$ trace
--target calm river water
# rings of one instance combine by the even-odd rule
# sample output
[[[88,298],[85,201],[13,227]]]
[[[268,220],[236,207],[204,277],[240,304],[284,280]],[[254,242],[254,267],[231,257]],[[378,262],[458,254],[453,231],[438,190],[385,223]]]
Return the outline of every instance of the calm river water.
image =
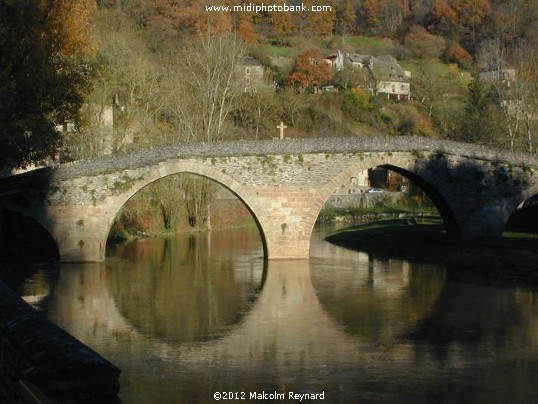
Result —
[[[538,403],[538,305],[533,291],[511,287],[490,286],[480,281],[470,283],[451,279],[444,267],[397,260],[377,260],[365,254],[338,248],[321,240],[328,229],[316,228],[309,260],[264,262],[261,243],[256,230],[240,230],[150,239],[111,247],[105,263],[62,265],[56,269],[41,268],[31,274],[19,288],[25,299],[43,311],[46,316],[122,369],[120,397],[124,403],[212,403],[214,392],[244,392],[246,400],[232,402],[254,402],[250,394],[324,393],[325,403],[385,402],[440,403]]]

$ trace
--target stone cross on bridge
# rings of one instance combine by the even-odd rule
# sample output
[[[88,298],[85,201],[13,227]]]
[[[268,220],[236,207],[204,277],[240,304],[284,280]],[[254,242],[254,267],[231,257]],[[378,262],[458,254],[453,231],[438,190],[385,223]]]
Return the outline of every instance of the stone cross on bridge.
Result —
[[[280,132],[279,133],[279,139],[284,139],[284,129],[288,128],[287,127],[282,120],[279,125],[276,127],[278,128]]]
[[[412,137],[358,138],[289,139],[285,142],[275,141],[246,141],[173,145],[141,150],[131,154],[111,156],[38,170],[0,180],[0,209],[18,211],[37,220],[50,234],[56,243],[62,261],[99,261],[104,259],[107,237],[116,216],[127,200],[145,186],[166,176],[181,173],[189,173],[207,177],[228,188],[244,202],[257,222],[264,245],[265,254],[268,259],[308,258],[311,233],[319,213],[329,196],[358,172],[374,167],[384,167],[404,175],[424,190],[436,205],[449,234],[455,237],[468,238],[499,235],[509,217],[524,200],[538,193],[538,161],[530,155],[513,156],[503,152],[473,145]]]

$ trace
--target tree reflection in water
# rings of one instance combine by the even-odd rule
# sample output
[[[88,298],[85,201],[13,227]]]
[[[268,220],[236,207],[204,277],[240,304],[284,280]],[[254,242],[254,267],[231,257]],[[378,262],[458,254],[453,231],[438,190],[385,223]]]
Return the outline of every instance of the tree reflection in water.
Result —
[[[48,317],[122,368],[121,390],[122,401],[210,402],[214,391],[325,391],[328,402],[382,401],[443,402],[538,402],[538,395],[533,382],[538,369],[538,309],[532,291],[447,279],[445,268],[421,265],[398,260],[376,260],[366,255],[314,242],[310,261],[274,261],[264,264],[261,242],[244,232],[202,234],[169,239],[151,239],[115,248],[115,257],[105,263],[84,265],[63,265],[46,286],[39,271],[27,281],[27,297],[42,305]]]

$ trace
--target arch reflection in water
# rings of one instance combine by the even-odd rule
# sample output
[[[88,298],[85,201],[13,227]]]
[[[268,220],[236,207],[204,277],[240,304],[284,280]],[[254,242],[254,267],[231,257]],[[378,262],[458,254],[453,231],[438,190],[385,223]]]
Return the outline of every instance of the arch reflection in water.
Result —
[[[394,259],[374,259],[366,254],[361,253],[357,255],[355,264],[331,265],[322,258],[312,259],[312,280],[320,301],[333,318],[345,327],[346,331],[370,343],[390,343],[415,328],[418,322],[432,311],[445,283],[445,269],[430,265],[412,264],[405,261]]]
[[[259,252],[253,245],[257,239],[247,232],[237,232],[229,237],[213,237],[214,233],[197,233],[169,238],[148,239],[116,247],[112,253],[117,258],[107,261],[107,276],[110,292],[120,313],[142,334],[169,342],[199,341],[218,337],[237,322],[248,309],[261,286],[263,275],[263,253],[259,241]],[[259,258],[254,258],[257,253]]]
[[[121,397],[124,402],[210,402],[214,391],[325,391],[327,402],[396,401],[403,396],[414,402],[497,402],[536,402],[538,393],[531,382],[538,370],[538,306],[532,292],[508,287],[490,287],[444,278],[444,268],[432,268],[396,260],[373,260],[364,254],[338,249],[338,256],[332,256],[331,247],[320,251],[309,261],[275,261],[268,264],[265,278],[248,275],[262,273],[261,248],[248,249],[239,235],[214,233],[209,242],[205,239],[157,244],[158,248],[152,249],[150,239],[123,250],[130,261],[145,261],[147,268],[128,267],[126,258],[107,264],[61,266],[56,284],[42,289],[51,291],[43,305],[50,318],[121,368]],[[174,311],[195,306],[194,298],[175,300],[173,283],[185,280],[210,288],[218,288],[217,280],[227,286],[250,285],[241,293],[245,296],[263,286],[254,299],[235,303],[235,288],[229,299],[214,291],[213,300],[245,312],[231,320],[216,322],[234,311],[230,308],[214,308],[204,297],[192,315],[203,313],[209,326],[196,319],[187,334],[181,334],[181,325],[160,325],[151,317],[172,312],[172,320],[161,318],[162,322],[180,321]],[[154,296],[161,300],[170,295],[172,310],[161,310],[164,301],[149,308],[131,309],[126,304],[152,305]],[[189,250],[188,246],[208,244],[213,252]],[[186,273],[175,274],[172,266],[185,265]],[[210,265],[217,278],[204,274],[204,265]],[[234,281],[225,264],[232,260]],[[149,263],[156,263],[154,273],[147,274]],[[216,267],[205,259],[210,255],[217,261]],[[211,330],[208,338],[200,335],[202,329]],[[197,273],[193,268],[197,259],[202,264]],[[187,286],[178,286],[184,295],[189,293]],[[166,258],[170,249],[175,249],[174,257]],[[225,246],[219,256],[217,245]],[[205,315],[207,307],[215,309]]]

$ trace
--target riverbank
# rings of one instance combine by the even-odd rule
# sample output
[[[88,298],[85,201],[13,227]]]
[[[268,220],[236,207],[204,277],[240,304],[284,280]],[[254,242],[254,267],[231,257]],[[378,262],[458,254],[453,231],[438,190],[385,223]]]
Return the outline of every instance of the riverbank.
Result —
[[[202,227],[184,227],[176,229],[152,231],[139,231],[137,230],[116,232],[118,231],[111,231],[106,243],[118,244],[126,241],[130,241],[148,238],[165,237],[173,237],[182,234],[196,234],[210,232],[220,232],[229,230],[244,229],[257,229],[257,225],[254,220],[250,220],[243,223],[239,223],[222,226],[215,226],[210,229]]]
[[[406,205],[394,205],[392,206],[376,206],[366,207],[336,208],[324,207],[319,214],[318,221],[322,223],[342,223],[359,224],[386,219],[411,218],[424,219],[430,217],[439,217],[435,208],[425,207],[416,208]]]
[[[444,231],[442,223],[436,218],[428,218],[420,222],[406,219],[391,219],[378,221],[345,229],[327,237],[327,241],[343,247],[371,254],[377,258],[396,258],[447,265],[452,276],[464,275],[468,276],[473,274],[484,278],[485,280],[507,282],[518,284],[528,284],[538,286],[538,236],[510,233],[505,233],[503,237],[463,241],[449,238]]]

